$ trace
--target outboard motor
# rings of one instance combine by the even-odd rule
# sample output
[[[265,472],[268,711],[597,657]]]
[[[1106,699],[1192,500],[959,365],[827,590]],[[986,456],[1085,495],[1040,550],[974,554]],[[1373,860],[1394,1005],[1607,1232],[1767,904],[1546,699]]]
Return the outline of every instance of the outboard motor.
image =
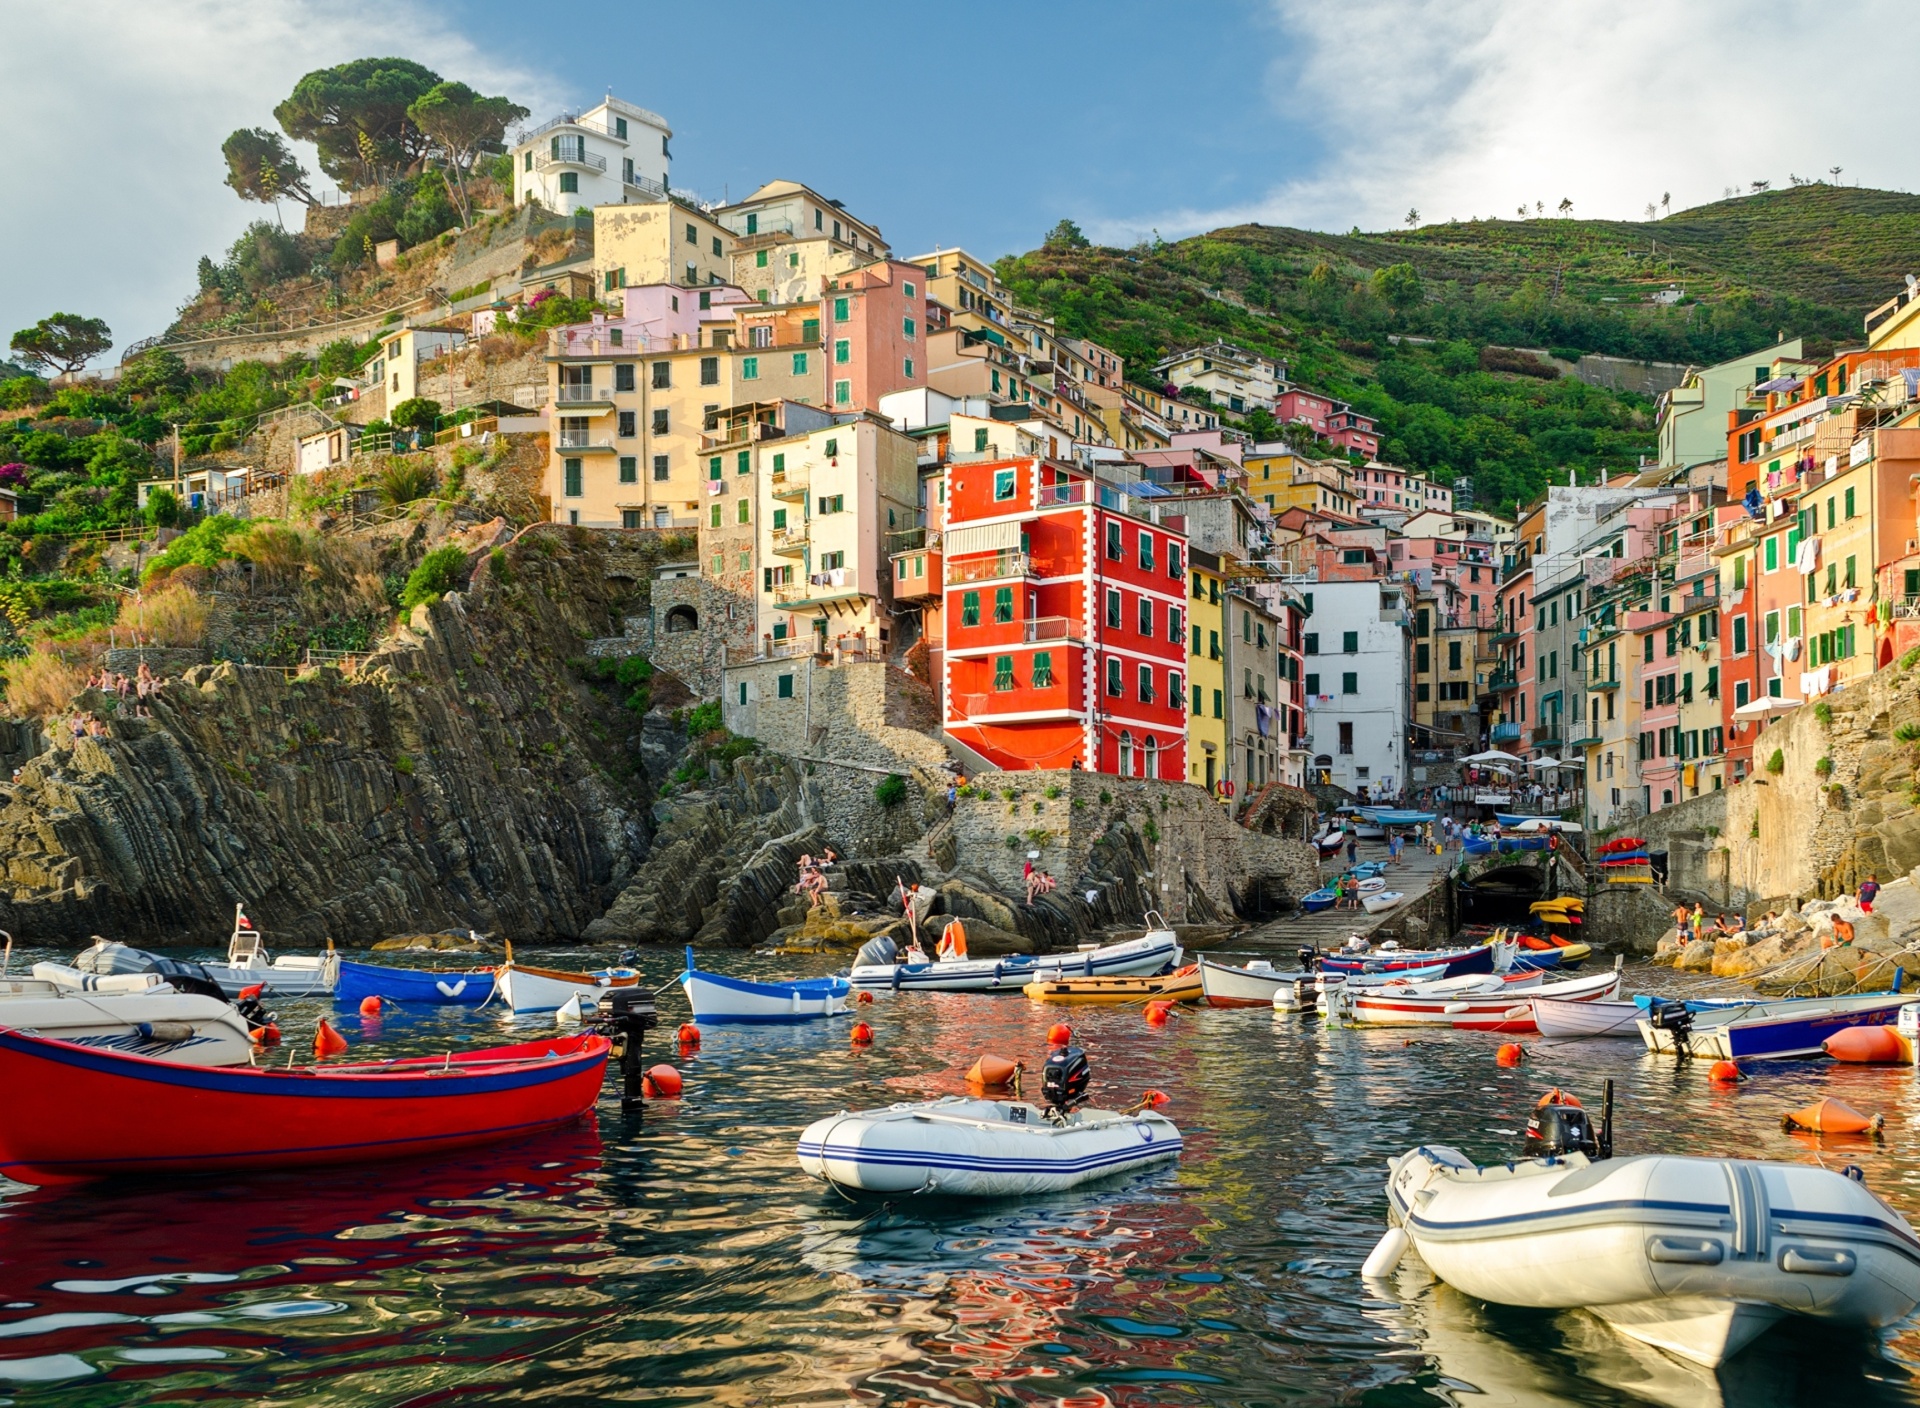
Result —
[[[637,1114],[643,1111],[641,1049],[644,1033],[658,1023],[652,993],[638,987],[620,987],[604,992],[594,1029],[608,1037],[614,1046],[612,1054],[622,1072],[623,1086],[621,1106],[623,1113]]]
[[[1316,948],[1310,945],[1301,945],[1297,951],[1297,955],[1300,972],[1311,973],[1315,971],[1318,958],[1318,952]]]
[[[1649,1004],[1648,1019],[1652,1027],[1671,1032],[1676,1056],[1682,1058],[1691,1057],[1690,1040],[1694,1017],[1692,1010],[1682,1001],[1656,1000]]]
[[[1531,1157],[1555,1157],[1577,1152],[1595,1160],[1610,1158],[1612,1153],[1612,1128],[1613,1082],[1607,1080],[1601,1121],[1596,1128],[1587,1110],[1572,1097],[1556,1088],[1548,1091],[1529,1114],[1526,1130],[1526,1152]]]
[[[1091,1078],[1091,1068],[1085,1049],[1070,1045],[1054,1050],[1048,1057],[1043,1068],[1042,1091],[1048,1117],[1056,1122],[1063,1119],[1076,1105],[1085,1102]]]

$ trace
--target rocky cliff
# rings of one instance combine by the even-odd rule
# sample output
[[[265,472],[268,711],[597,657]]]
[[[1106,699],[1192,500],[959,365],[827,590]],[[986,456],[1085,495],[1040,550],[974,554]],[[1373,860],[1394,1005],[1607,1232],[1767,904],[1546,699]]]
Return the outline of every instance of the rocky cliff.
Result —
[[[0,925],[23,937],[78,939],[93,931],[138,941],[218,940],[229,929],[233,903],[243,900],[262,927],[291,941],[367,942],[391,933],[456,924],[528,939],[576,938],[598,916],[648,850],[654,826],[649,778],[637,764],[639,721],[567,665],[585,637],[604,635],[630,606],[634,583],[607,577],[595,535],[542,525],[503,548],[476,554],[467,588],[415,610],[409,624],[348,677],[331,668],[299,672],[221,664],[196,668],[166,687],[142,719],[97,698],[80,701],[111,719],[108,737],[73,740],[55,726],[52,748],[29,761],[0,798]]]

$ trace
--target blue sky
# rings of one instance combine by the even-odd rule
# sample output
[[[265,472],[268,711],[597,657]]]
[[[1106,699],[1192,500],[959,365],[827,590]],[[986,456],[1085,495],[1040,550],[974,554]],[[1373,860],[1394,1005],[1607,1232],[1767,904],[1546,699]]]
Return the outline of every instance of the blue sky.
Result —
[[[942,7],[762,0],[536,7],[519,0],[0,0],[0,275],[0,337],[57,309],[107,317],[120,344],[161,331],[194,289],[194,264],[269,212],[228,192],[218,145],[236,127],[264,124],[302,72],[355,57],[398,53],[526,105],[538,121],[610,91],[665,114],[676,130],[674,182],[717,200],[778,176],[805,181],[877,223],[903,253],[959,243],[985,258],[1032,247],[1063,214],[1104,243],[1127,244],[1156,229],[1170,238],[1249,220],[1335,230],[1512,214],[1519,203],[1574,201],[1575,214],[1635,218],[1669,192],[1676,212],[1750,183],[1843,169],[1845,182],[1906,188],[1912,174],[1897,133],[1920,123],[1920,85],[1873,80],[1873,121],[1807,121],[1804,106],[1752,74],[1793,74],[1833,42],[1829,18],[1815,8],[1738,0],[1541,5],[1535,0],[1061,0],[1048,4],[977,0]],[[1911,11],[1896,0],[1860,0],[1847,20],[1856,41],[1905,34]],[[67,140],[45,140],[52,114],[75,124]],[[1868,42],[1850,62],[1872,65]]]

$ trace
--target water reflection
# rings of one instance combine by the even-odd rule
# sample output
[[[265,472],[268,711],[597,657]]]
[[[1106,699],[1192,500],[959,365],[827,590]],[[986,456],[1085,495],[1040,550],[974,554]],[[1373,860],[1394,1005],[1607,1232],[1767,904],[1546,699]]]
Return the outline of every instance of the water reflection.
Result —
[[[1384,1160],[1418,1142],[1450,1142],[1483,1159],[1512,1153],[1528,1106],[1551,1083],[1593,1098],[1607,1075],[1620,1084],[1621,1146],[1862,1164],[1870,1184],[1911,1215],[1920,1205],[1913,1071],[1787,1063],[1731,1090],[1706,1087],[1703,1070],[1646,1057],[1633,1043],[1532,1044],[1533,1061],[1516,1071],[1492,1065],[1493,1038],[1474,1034],[1335,1031],[1261,1011],[1181,1012],[1159,1029],[1129,1008],[1066,1013],[1095,1057],[1097,1097],[1126,1104],[1148,1085],[1170,1091],[1187,1146],[1182,1163],[1036,1203],[850,1203],[796,1170],[796,1132],[822,1113],[955,1092],[983,1050],[1040,1063],[1056,1010],[1008,997],[887,997],[862,1012],[878,1032],[872,1048],[850,1049],[844,1025],[708,1031],[702,1049],[683,1058],[688,1098],[650,1107],[642,1126],[604,1103],[597,1125],[451,1160],[158,1189],[6,1190],[0,1203],[0,1394],[22,1403],[133,1405],[178,1398],[366,1405],[424,1402],[1138,1405],[1318,1402],[1513,1404],[1772,1404],[1823,1396],[1867,1403],[1920,1402],[1908,1369],[1920,1344],[1905,1330],[1882,1346],[1786,1322],[1715,1377],[1618,1336],[1590,1316],[1488,1310],[1404,1267],[1387,1293],[1361,1284],[1356,1268],[1382,1228]],[[408,1053],[532,1036],[552,1023],[491,1010],[337,1018],[358,1048]],[[1829,1093],[1889,1117],[1885,1140],[1803,1144],[1779,1131],[1779,1112]],[[283,1004],[290,1031],[311,1030],[320,1006]],[[651,984],[677,971],[678,954],[645,961]]]

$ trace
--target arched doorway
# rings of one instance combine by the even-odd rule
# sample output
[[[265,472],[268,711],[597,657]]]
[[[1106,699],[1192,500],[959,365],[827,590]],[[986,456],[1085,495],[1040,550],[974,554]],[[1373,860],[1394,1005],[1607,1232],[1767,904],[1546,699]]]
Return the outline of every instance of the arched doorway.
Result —
[[[691,605],[682,604],[675,606],[668,611],[665,618],[665,632],[671,634],[690,633],[698,630],[698,613]]]
[[[1133,768],[1133,741],[1130,731],[1124,730],[1119,735],[1117,774],[1121,776],[1131,776]]]
[[[1158,763],[1158,748],[1157,739],[1149,734],[1143,741],[1142,776],[1155,779],[1159,778]]]

